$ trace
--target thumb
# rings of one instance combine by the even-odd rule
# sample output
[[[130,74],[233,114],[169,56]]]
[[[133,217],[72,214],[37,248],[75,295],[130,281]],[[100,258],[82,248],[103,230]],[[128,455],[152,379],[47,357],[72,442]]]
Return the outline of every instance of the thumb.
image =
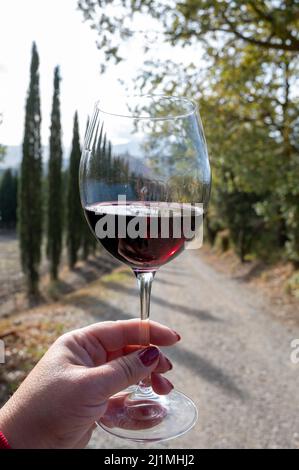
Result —
[[[146,348],[118,358],[98,367],[92,368],[91,370],[95,374],[96,388],[98,389],[98,393],[105,399],[106,399],[123,390],[129,386],[135,384],[140,380],[148,376],[155,368],[158,362],[159,356],[159,349],[153,346],[150,346]]]

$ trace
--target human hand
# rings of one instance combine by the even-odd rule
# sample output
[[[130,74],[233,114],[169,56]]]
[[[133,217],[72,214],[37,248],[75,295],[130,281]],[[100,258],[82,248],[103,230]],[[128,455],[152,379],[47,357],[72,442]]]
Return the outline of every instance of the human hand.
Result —
[[[127,320],[123,321],[98,323],[67,333],[56,340],[11,398],[0,411],[0,429],[5,435],[12,448],[84,448],[90,440],[95,424],[104,414],[108,406],[118,402],[108,398],[151,374],[153,388],[157,394],[167,394],[173,388],[171,383],[160,374],[172,369],[170,361],[155,347],[142,349],[138,346],[140,320]],[[150,343],[160,346],[174,345],[180,337],[172,330],[156,322],[150,322]]]

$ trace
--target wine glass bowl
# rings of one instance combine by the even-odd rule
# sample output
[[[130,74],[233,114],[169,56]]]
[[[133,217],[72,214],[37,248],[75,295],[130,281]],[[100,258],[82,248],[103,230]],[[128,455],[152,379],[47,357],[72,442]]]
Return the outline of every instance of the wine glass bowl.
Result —
[[[211,177],[208,155],[202,124],[195,104],[185,98],[147,95],[127,97],[114,103],[97,102],[86,133],[79,174],[81,201],[89,226],[103,247],[116,258],[133,269],[139,286],[141,307],[140,347],[149,345],[149,316],[151,284],[158,268],[175,258],[186,248],[195,247],[201,243],[202,219],[209,200]],[[138,441],[158,441],[173,438],[189,430],[196,421],[197,411],[193,402],[181,392],[173,391],[167,396],[158,396],[152,389],[149,377],[136,386],[111,398],[105,415],[99,425],[114,435]]]

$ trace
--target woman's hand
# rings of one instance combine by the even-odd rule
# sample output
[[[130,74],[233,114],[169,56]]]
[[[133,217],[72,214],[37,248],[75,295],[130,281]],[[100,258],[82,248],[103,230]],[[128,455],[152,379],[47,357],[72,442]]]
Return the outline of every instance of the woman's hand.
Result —
[[[75,330],[60,337],[49,349],[11,398],[0,411],[0,429],[5,435],[12,448],[82,448],[86,446],[92,434],[96,422],[103,416],[109,404],[110,409],[113,399],[109,403],[109,398],[152,373],[152,385],[157,394],[168,394],[173,387],[171,383],[160,374],[172,369],[170,361],[158,349],[152,346],[142,350],[138,345],[140,320],[122,321],[97,323],[81,329]],[[160,346],[174,345],[180,338],[174,331],[158,323],[150,322],[150,343]]]

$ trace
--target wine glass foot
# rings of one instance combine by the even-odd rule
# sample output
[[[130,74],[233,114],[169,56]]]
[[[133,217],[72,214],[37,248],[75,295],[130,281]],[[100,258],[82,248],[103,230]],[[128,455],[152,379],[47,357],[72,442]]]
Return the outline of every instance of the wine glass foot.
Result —
[[[126,401],[129,395],[127,390],[114,396],[109,402],[108,409],[97,425],[109,433],[117,437],[143,443],[164,441],[178,437],[186,433],[195,425],[198,415],[197,409],[192,400],[182,393],[174,390],[170,392],[167,396],[159,396],[154,400],[149,400],[145,398],[127,406]]]

